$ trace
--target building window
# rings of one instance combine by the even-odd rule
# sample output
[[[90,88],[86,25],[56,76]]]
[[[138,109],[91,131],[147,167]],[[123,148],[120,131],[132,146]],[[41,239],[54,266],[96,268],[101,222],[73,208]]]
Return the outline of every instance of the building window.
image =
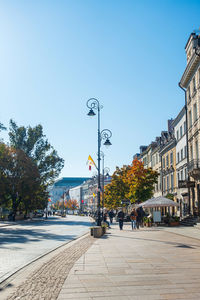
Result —
[[[197,119],[197,106],[196,102],[193,106],[193,113],[194,123]]]
[[[179,183],[180,177],[179,172],[178,174],[177,172],[177,177]]]
[[[184,121],[184,135],[186,132],[186,121]]]
[[[195,145],[196,158],[198,161],[199,157],[199,153],[198,144],[198,140],[197,142],[196,140]]]
[[[171,188],[172,192],[174,188],[174,177],[172,173],[171,175]]]
[[[181,170],[181,180],[183,180],[183,170]]]
[[[173,152],[171,152],[170,155],[170,163],[172,166],[173,162]]]
[[[190,149],[191,160],[193,160],[193,148],[191,144]]]
[[[182,125],[180,128],[180,138],[183,136]]]
[[[178,129],[176,133],[177,141],[179,140],[179,133]]]
[[[163,168],[165,168],[165,158],[163,158]]]
[[[181,149],[181,160],[183,160],[183,149]]]
[[[187,168],[185,168],[185,181],[187,178]]]
[[[184,146],[184,156],[186,159],[187,155],[187,146]]]
[[[187,92],[188,98],[188,100],[191,98],[190,87],[189,85],[188,88]]]
[[[156,154],[156,164],[158,164],[158,154]]]
[[[166,166],[169,167],[169,158],[167,154],[166,159]]]
[[[193,126],[192,125],[192,114],[190,110],[189,112],[189,127]]]
[[[193,92],[197,91],[196,90],[196,87],[195,76],[193,78]]]
[[[177,161],[179,164],[180,159],[180,155],[178,151],[177,156]]]
[[[167,191],[169,194],[169,176],[167,176]]]
[[[163,179],[163,190],[165,191],[166,186],[165,181],[165,176]]]

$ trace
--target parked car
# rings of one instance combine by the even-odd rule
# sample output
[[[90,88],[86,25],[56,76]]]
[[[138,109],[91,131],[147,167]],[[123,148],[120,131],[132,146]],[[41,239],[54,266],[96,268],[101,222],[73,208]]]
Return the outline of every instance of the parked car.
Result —
[[[34,212],[34,216],[32,216],[37,218],[38,217],[43,217],[44,216],[44,212],[42,210],[38,210]]]

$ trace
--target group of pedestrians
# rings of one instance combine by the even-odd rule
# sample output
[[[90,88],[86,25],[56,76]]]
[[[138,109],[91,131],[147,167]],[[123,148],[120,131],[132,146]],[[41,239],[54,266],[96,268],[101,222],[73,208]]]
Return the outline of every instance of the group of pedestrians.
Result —
[[[133,208],[132,212],[130,214],[130,218],[132,230],[137,229],[139,229],[140,226],[143,226],[143,219],[145,215],[145,213],[142,207],[136,208],[138,209]],[[109,210],[111,211],[106,211],[102,214],[102,218],[103,222],[107,224],[110,229],[110,225],[113,223],[113,219],[115,216],[115,212],[114,214],[113,210]],[[117,215],[118,223],[119,221],[119,226],[120,230],[123,230],[123,226],[125,217],[123,210],[120,210]]]
[[[133,209],[130,215],[131,224],[132,230],[137,229],[139,229],[140,226],[143,226],[143,219],[145,215],[145,213],[142,207],[137,208],[139,209]],[[123,226],[125,215],[123,211],[121,209],[118,213],[118,218],[119,226],[120,230],[123,230]]]

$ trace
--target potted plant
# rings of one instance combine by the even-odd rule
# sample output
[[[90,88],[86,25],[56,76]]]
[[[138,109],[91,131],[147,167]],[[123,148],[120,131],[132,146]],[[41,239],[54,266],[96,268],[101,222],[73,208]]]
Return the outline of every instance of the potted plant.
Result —
[[[179,217],[177,216],[173,217],[172,216],[169,220],[169,226],[179,226]]]
[[[106,230],[108,226],[106,223],[104,223],[101,225],[102,229],[102,234],[105,234],[106,232]]]
[[[148,226],[148,218],[146,217],[145,216],[143,220],[144,222],[144,226]]]

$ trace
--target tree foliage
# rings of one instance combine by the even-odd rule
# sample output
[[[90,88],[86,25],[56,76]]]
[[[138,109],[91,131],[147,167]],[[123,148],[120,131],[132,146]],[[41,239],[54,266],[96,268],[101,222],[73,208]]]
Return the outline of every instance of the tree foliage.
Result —
[[[13,148],[23,150],[33,161],[37,166],[38,170],[40,174],[41,181],[45,184],[52,184],[57,176],[58,176],[64,165],[64,160],[58,156],[57,152],[50,144],[43,133],[43,129],[41,125],[38,125],[34,127],[23,127],[25,126],[18,127],[16,123],[12,119],[10,122],[10,131],[9,133],[10,143]]]
[[[69,199],[66,203],[66,208],[67,208],[74,211],[75,210],[79,208],[79,206],[77,200],[73,199]]]
[[[25,126],[18,127],[16,123],[11,120],[10,123],[10,132],[9,130],[10,145],[6,145],[2,142],[0,142],[0,205],[13,210],[14,215],[18,209],[27,212],[36,209],[42,209],[46,207],[48,202],[48,186],[51,185],[59,174],[64,164],[64,160],[60,158],[54,148],[50,144],[43,133],[43,129],[41,125],[38,125],[34,127],[23,127]],[[0,130],[6,129],[0,122]]]
[[[127,194],[129,190],[129,186],[126,180],[124,179],[127,177],[127,173],[130,168],[130,166],[123,166],[122,168],[116,167],[116,171],[113,173],[112,177],[111,184],[106,185],[105,188],[104,196],[105,198],[105,206],[108,208],[116,208],[122,206],[121,201],[126,199]]]
[[[138,203],[145,201],[153,196],[154,186],[156,182],[157,184],[158,173],[150,168],[144,168],[144,164],[140,161],[136,159],[134,160],[133,160],[132,164],[128,172],[127,171],[127,176],[126,180],[129,186],[129,191],[127,195],[127,196],[131,201],[131,203],[139,202]]]
[[[6,130],[6,128],[0,121],[0,131],[5,130]]]
[[[22,150],[18,149],[14,149],[9,147],[3,143],[0,143],[0,204],[10,206],[14,214],[20,206],[21,210],[23,207],[26,211],[30,208],[33,208],[33,204],[35,199],[39,199],[41,191],[41,186],[40,175],[38,171],[37,167],[34,163]]]
[[[131,165],[125,166],[121,168],[117,167],[116,170],[112,176],[111,183],[105,187],[105,206],[108,208],[116,208],[122,206],[122,200],[130,200],[132,204],[136,202],[140,203],[152,197],[154,188],[154,184],[157,183],[158,173],[150,168],[144,168],[143,163],[136,159],[134,159]]]

